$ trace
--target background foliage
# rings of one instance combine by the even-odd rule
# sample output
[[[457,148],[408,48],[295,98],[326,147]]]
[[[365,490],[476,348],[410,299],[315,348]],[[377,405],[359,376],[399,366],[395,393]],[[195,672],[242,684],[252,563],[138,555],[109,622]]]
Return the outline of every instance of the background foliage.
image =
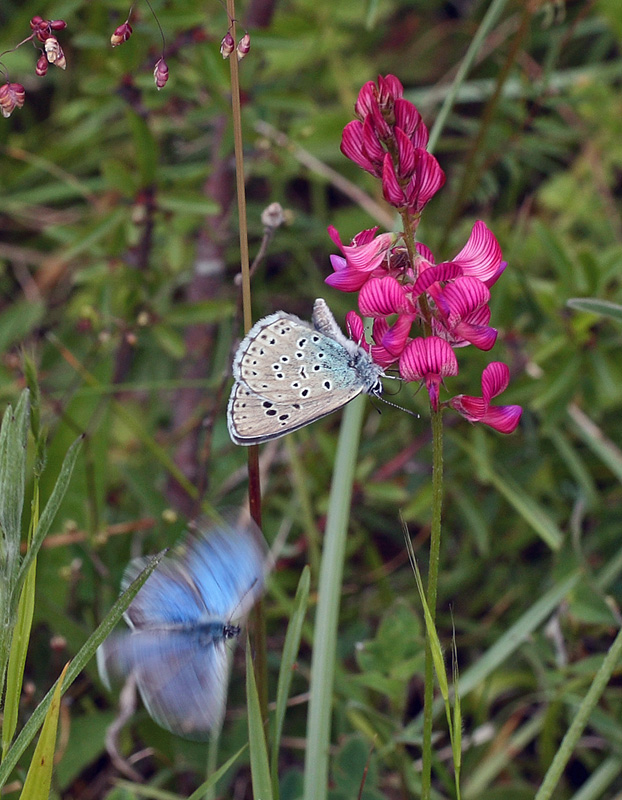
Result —
[[[61,39],[69,66],[37,79],[30,45],[1,58],[12,79],[26,86],[26,105],[0,124],[0,396],[14,405],[23,384],[22,349],[38,362],[48,449],[40,496],[48,497],[68,447],[82,431],[87,434],[75,473],[38,563],[34,626],[21,713],[26,718],[114,601],[127,559],[172,543],[203,502],[219,506],[243,503],[245,451],[230,444],[224,420],[229,362],[240,330],[234,277],[238,267],[228,67],[217,52],[228,23],[220,5],[152,0],[166,36],[170,84],[157,93],[151,72],[159,54],[159,31],[145,3],[136,5],[131,41],[112,51],[108,37],[127,15],[125,2],[3,2],[0,7],[1,50],[10,48],[28,34],[32,15],[67,20]],[[475,219],[484,219],[499,238],[509,267],[493,293],[492,321],[501,331],[494,358],[510,363],[514,380],[502,400],[526,408],[519,432],[507,438],[447,417],[446,498],[438,628],[448,652],[454,630],[461,672],[466,674],[543,595],[578,567],[582,578],[561,606],[476,683],[464,699],[464,798],[531,798],[620,623],[621,370],[619,321],[567,307],[570,297],[595,297],[621,304],[622,10],[616,2],[506,3],[457,99],[435,151],[448,180],[428,209],[418,236],[445,259],[460,250]],[[272,6],[256,2],[236,12],[253,37],[251,54],[241,65],[251,248],[261,240],[260,210],[278,200],[288,213],[252,283],[256,317],[283,308],[308,318],[314,297],[325,296],[341,321],[350,298],[324,287],[332,247],[325,226],[335,224],[344,239],[377,222],[357,201],[357,192],[377,192],[376,184],[340,155],[340,136],[362,82],[392,71],[431,125],[489,2],[294,0]],[[401,509],[423,560],[429,526],[429,428],[392,409],[369,409],[361,447],[343,592],[334,719],[333,798],[356,797],[369,755],[364,798],[401,797],[408,793],[408,763],[417,758],[422,666],[422,617],[397,517]],[[283,637],[302,565],[311,562],[313,586],[339,419],[335,415],[264,449],[265,535],[284,542],[267,602],[272,679],[275,684]],[[91,661],[62,710],[55,797],[104,797],[117,773],[105,753],[104,734],[116,713]],[[622,706],[617,678],[610,684],[565,774],[558,797],[615,797],[622,789]],[[135,766],[149,783],[188,796],[204,774],[205,749],[162,732],[140,710],[120,739],[126,756],[147,744],[154,751]],[[281,797],[298,795],[306,707],[303,702],[288,709],[281,758]],[[245,742],[242,650],[237,655],[220,764]],[[484,355],[470,352],[450,390],[476,394]],[[250,797],[245,754],[221,783],[222,796]],[[311,627],[305,629],[292,693],[307,690]],[[440,774],[451,761],[438,717]],[[402,391],[397,401],[424,411],[424,400]],[[351,181],[348,194],[336,186],[330,169]],[[450,775],[437,787],[451,795]]]

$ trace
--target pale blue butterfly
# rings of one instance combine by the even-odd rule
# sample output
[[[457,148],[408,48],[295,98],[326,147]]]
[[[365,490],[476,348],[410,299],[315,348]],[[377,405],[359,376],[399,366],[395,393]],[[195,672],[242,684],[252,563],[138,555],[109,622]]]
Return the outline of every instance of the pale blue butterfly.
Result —
[[[222,526],[185,539],[181,546],[165,557],[141,588],[123,616],[132,632],[112,634],[97,650],[97,661],[101,679],[110,689],[110,679],[133,676],[147,711],[159,725],[180,736],[202,740],[222,717],[227,693],[228,663],[226,640],[239,636],[240,626],[231,622],[245,616],[262,592],[267,567],[265,542],[258,529],[247,522],[244,527]],[[126,588],[149,563],[150,558],[139,558],[130,562],[123,577],[122,589]]]
[[[339,409],[363,392],[380,397],[383,388],[380,378],[385,377],[382,368],[374,363],[369,353],[358,343],[344,335],[324,300],[319,297],[314,304],[312,325],[291,314],[280,311],[259,320],[240,344],[233,361],[233,374],[235,381],[229,400],[227,414],[228,429],[233,442],[241,446],[266,442],[298,429]]]

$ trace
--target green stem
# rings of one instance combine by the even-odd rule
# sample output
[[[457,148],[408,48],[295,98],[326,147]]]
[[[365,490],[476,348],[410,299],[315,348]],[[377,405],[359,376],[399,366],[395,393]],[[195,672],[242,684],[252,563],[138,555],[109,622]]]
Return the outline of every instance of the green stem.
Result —
[[[237,196],[239,224],[240,262],[241,267],[244,326],[246,334],[252,326],[251,289],[245,187],[239,72],[237,54],[235,50],[229,57],[231,84],[232,120],[233,124]],[[252,617],[255,677],[262,716],[265,721],[268,717],[267,651],[264,607],[260,600],[254,608]],[[249,502],[251,517],[261,529],[261,497],[258,446],[248,448]],[[235,9],[234,0],[227,0],[227,12],[229,17],[231,34],[236,40]]]
[[[443,442],[442,413],[440,409],[435,412],[432,408],[431,413],[433,454],[432,493],[432,515],[427,593],[427,603],[433,623],[436,615],[437,592],[440,555],[442,502],[443,498]],[[429,800],[431,792],[432,738],[434,687],[434,668],[429,637],[426,630],[425,673],[422,770],[422,787],[421,796],[422,800]]]
[[[338,621],[349,516],[359,440],[366,399],[361,396],[350,403],[345,409],[339,437],[328,509],[318,588],[318,600],[313,643],[304,781],[304,800],[325,800],[327,793],[332,706]]]

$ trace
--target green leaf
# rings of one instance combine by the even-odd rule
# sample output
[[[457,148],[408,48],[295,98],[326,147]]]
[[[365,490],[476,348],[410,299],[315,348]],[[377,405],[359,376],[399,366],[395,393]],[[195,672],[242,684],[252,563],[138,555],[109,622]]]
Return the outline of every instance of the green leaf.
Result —
[[[278,773],[280,744],[294,666],[298,654],[304,621],[307,609],[310,583],[310,567],[305,566],[300,578],[286,635],[281,657],[276,700],[276,710],[272,743],[272,757],[271,772],[274,795],[278,797]]]
[[[50,792],[56,741],[56,735],[61,699],[63,681],[68,670],[69,664],[67,664],[56,683],[56,687],[52,696],[39,739],[29,767],[20,798],[20,800],[48,800]]]
[[[94,655],[99,646],[113,629],[144,583],[167,551],[163,551],[154,557],[140,574],[119,597],[101,623],[86,641],[70,664],[63,685],[61,695],[66,692]],[[4,786],[16,765],[36,734],[52,701],[58,682],[57,681],[37,707],[23,728],[0,765],[0,789]]]
[[[246,656],[246,680],[250,758],[253,793],[254,797],[263,800],[272,800],[273,795],[264,725],[262,717],[251,655],[250,641],[247,637]]]
[[[45,304],[39,301],[17,301],[4,308],[0,317],[0,352],[5,353],[15,344],[23,341],[42,320],[45,312]]]
[[[3,541],[6,551],[2,558],[2,565],[5,570],[5,580],[13,577],[11,573],[18,557],[21,535],[21,522],[24,499],[27,436],[29,423],[29,390],[23,390],[14,413],[10,405],[6,410],[0,431],[0,525],[3,535]]]
[[[127,110],[127,117],[133,140],[136,160],[143,187],[148,187],[155,183],[157,167],[159,160],[159,155],[157,143],[146,121],[140,116],[131,110]]]
[[[622,322],[622,306],[612,302],[595,298],[572,298],[567,301],[567,305],[571,308],[581,311],[588,312],[608,317]]]

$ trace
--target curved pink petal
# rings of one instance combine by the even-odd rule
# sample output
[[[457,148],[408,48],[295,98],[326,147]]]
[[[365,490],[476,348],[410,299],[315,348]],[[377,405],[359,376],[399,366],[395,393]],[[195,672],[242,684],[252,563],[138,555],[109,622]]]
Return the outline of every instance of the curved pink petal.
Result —
[[[450,262],[445,262],[436,266],[432,265],[422,270],[412,289],[413,295],[418,296],[429,289],[431,285],[437,282],[443,282],[458,278],[462,273],[460,267]]]
[[[378,75],[378,102],[383,107],[393,105],[397,99],[403,97],[403,86],[399,79],[394,75],[389,73],[384,77]]]
[[[382,164],[386,151],[383,147],[379,139],[374,125],[372,121],[372,117],[368,116],[363,123],[363,135],[362,150],[374,167],[374,174],[379,178],[381,174]]]
[[[479,422],[488,411],[488,405],[481,397],[477,397],[465,395],[457,395],[449,401],[449,405],[466,419],[471,422]]]
[[[388,276],[384,278],[371,278],[362,288],[358,299],[359,309],[363,315],[373,317],[384,317],[396,313],[404,307],[404,288],[394,277]]]
[[[368,81],[360,89],[357,100],[355,104],[355,115],[362,119],[369,114],[372,106],[377,103],[377,91],[375,83],[372,81]]]
[[[393,364],[396,360],[396,356],[395,356],[380,345],[372,345],[370,352],[371,352],[372,360],[377,364],[381,366],[385,369]]]
[[[329,236],[335,245],[341,250],[343,250],[343,246],[338,230],[332,225],[328,225],[327,230]]]
[[[374,239],[379,228],[379,226],[373,226],[375,227],[361,231],[354,236],[351,243],[352,245],[357,247],[368,244],[370,242]]]
[[[398,181],[394,168],[391,155],[387,153],[383,162],[382,181],[383,194],[386,201],[395,207],[400,208],[406,204],[406,197]]]
[[[435,259],[431,250],[427,246],[422,243],[418,242],[416,245],[416,250],[418,254],[424,259],[430,263],[428,264],[435,265]]]
[[[428,131],[417,108],[410,102],[402,98],[398,98],[395,102],[394,107],[395,122],[396,128],[402,129],[408,137],[415,148],[426,148],[428,141]]]
[[[362,319],[356,312],[351,311],[346,314],[346,325],[350,338],[356,342],[368,352],[370,352],[371,347],[365,338],[365,331]]]
[[[503,273],[508,265],[506,261],[502,261],[500,266],[492,276],[484,281],[483,281],[488,288],[490,288],[496,283]]]
[[[358,291],[366,282],[370,277],[369,273],[363,271],[350,268],[345,268],[332,274],[325,278],[325,283],[330,286],[338,290],[347,292]]]
[[[502,433],[508,434],[513,432],[519,424],[522,414],[522,407],[518,405],[508,405],[506,406],[491,406],[481,420],[481,422]]]
[[[479,349],[487,352],[493,348],[498,334],[497,330],[491,327],[475,325],[463,321],[452,327],[452,333],[466,340]]]
[[[430,375],[436,375],[440,377],[458,375],[458,365],[456,357],[450,345],[440,337],[415,338],[407,344],[400,358],[400,373],[405,380],[410,381],[421,380]]]
[[[353,120],[344,127],[340,149],[343,154],[363,169],[375,175],[375,166],[372,161],[368,158],[363,146],[363,124],[358,120]]]
[[[420,211],[445,182],[445,175],[436,158],[425,150],[417,147],[414,151],[415,163],[415,174],[406,190],[409,206],[416,211]]]
[[[492,362],[487,365],[483,371],[481,380],[482,386],[482,395],[484,400],[488,403],[495,397],[503,392],[508,387],[510,379],[510,372],[508,366],[502,362]]]
[[[415,151],[409,138],[400,128],[395,128],[394,133],[398,151],[398,173],[401,180],[409,179],[413,174],[415,170]]]
[[[443,297],[449,309],[450,321],[463,319],[477,309],[487,304],[490,299],[490,292],[482,282],[473,277],[459,277],[453,282],[446,285],[443,289]]]
[[[478,221],[474,224],[469,238],[466,244],[453,260],[461,266],[465,275],[470,275],[482,281],[486,281],[492,278],[500,268],[502,255],[500,246],[496,238],[488,228],[483,221]]]
[[[399,316],[395,323],[390,327],[381,340],[381,345],[396,359],[402,352],[408,340],[414,317],[413,315],[404,314]]]
[[[384,336],[389,329],[389,325],[386,319],[380,317],[373,320],[372,334],[373,338],[376,343],[381,342]]]
[[[371,272],[379,266],[383,262],[394,241],[394,235],[391,233],[385,233],[362,245],[355,245],[343,246],[342,251],[350,268],[367,272]]]

